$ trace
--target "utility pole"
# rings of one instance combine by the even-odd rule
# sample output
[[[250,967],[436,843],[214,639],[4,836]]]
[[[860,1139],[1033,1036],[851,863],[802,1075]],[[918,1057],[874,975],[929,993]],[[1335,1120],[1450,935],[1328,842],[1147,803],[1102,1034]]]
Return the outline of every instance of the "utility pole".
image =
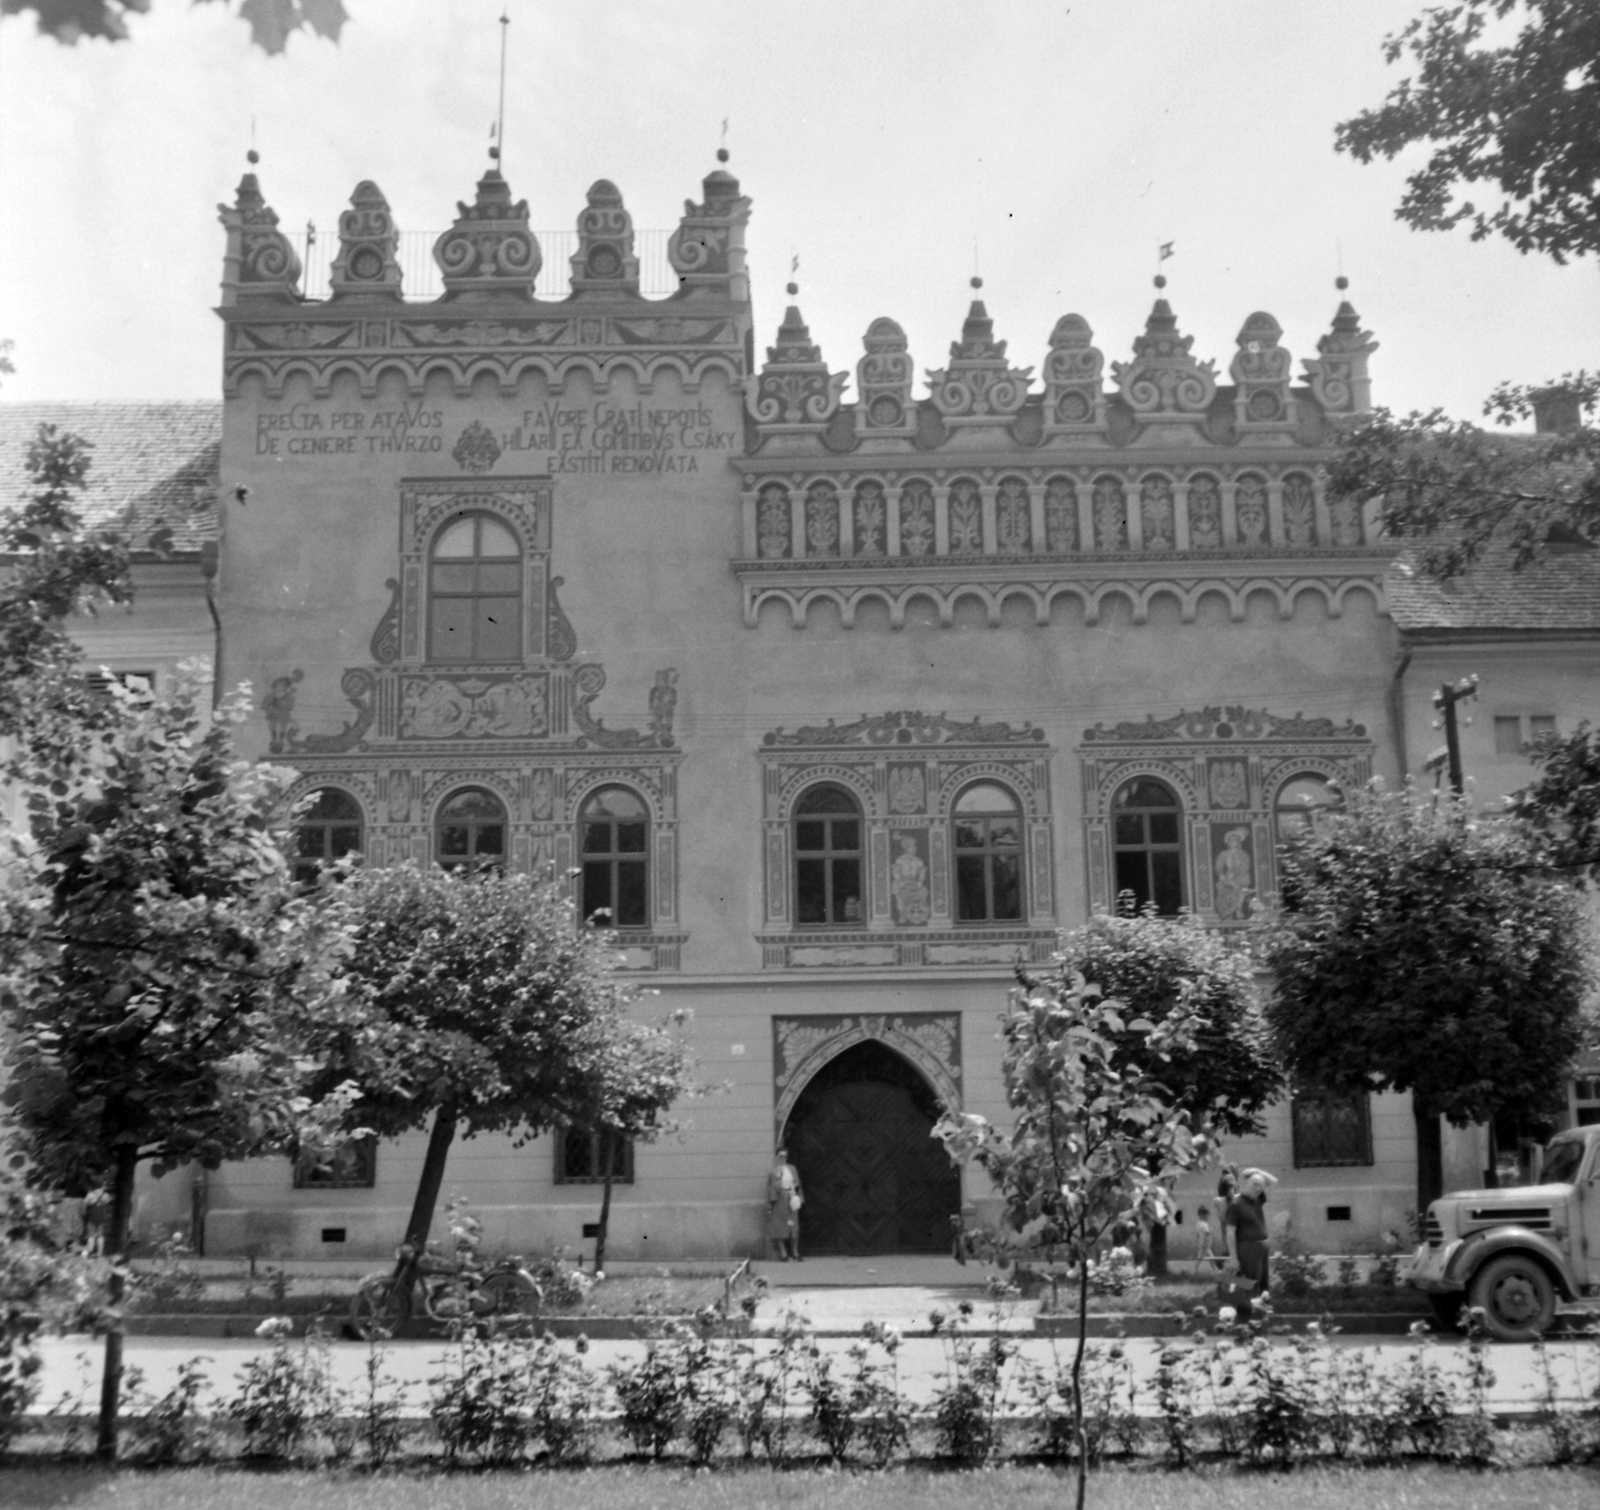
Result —
[[[1446,752],[1448,775],[1452,789],[1458,797],[1464,793],[1464,783],[1456,707],[1458,703],[1475,696],[1478,689],[1478,678],[1473,674],[1454,683],[1444,683],[1433,699],[1433,707],[1441,715],[1446,735]]]

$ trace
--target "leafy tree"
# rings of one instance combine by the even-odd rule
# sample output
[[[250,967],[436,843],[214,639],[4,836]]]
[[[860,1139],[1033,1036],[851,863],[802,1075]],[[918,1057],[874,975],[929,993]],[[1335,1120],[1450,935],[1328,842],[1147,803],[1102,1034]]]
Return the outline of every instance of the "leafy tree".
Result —
[[[86,750],[79,730],[64,726],[59,746],[32,730],[18,761],[33,843],[13,842],[0,895],[0,1011],[7,1029],[8,1093],[33,1183],[58,1190],[110,1189],[109,1253],[125,1256],[136,1168],[147,1160],[158,1174],[192,1161],[213,1169],[224,1161],[295,1144],[318,1120],[333,1121],[345,1111],[339,1094],[315,1111],[301,1091],[309,1066],[292,1032],[297,992],[318,1001],[320,1015],[338,1018],[341,998],[327,991],[325,974],[335,940],[291,883],[275,821],[290,772],[233,760],[229,727],[250,714],[244,692],[225,702],[214,720],[192,671],[162,700],[114,686],[101,727]],[[98,1443],[102,1457],[115,1456],[122,1334],[108,1332]],[[120,1268],[110,1284],[113,1307],[123,1294]]]
[[[1386,793],[1376,788],[1354,796],[1348,812],[1297,838],[1286,851],[1280,920],[1268,942],[1266,961],[1276,977],[1267,1015],[1291,1075],[1338,1091],[1410,1091],[1417,1128],[1419,1210],[1443,1193],[1439,1117],[1461,1127],[1490,1120],[1501,1110],[1536,1112],[1549,1104],[1584,1036],[1583,1002],[1591,981],[1581,902],[1572,887],[1545,872],[1536,845],[1510,820],[1475,817],[1464,800],[1448,798],[1425,804],[1412,789]]]
[[[666,1108],[686,1089],[687,1061],[683,1046],[670,1032],[632,1019],[638,990],[613,975],[607,936],[577,925],[565,888],[520,876],[470,875],[405,866],[356,872],[328,899],[351,943],[340,981],[359,1008],[359,1030],[344,1026],[326,1036],[327,1084],[349,1079],[361,1090],[351,1116],[384,1137],[420,1129],[432,1118],[428,1146],[404,1240],[410,1266],[423,1254],[455,1133],[509,1132],[518,1143],[558,1126],[593,1128],[645,1141],[660,1133]]]
[[[1111,1226],[1130,1217],[1165,1222],[1170,1185],[1182,1170],[1212,1155],[1210,1130],[1195,1132],[1155,1072],[1167,1059],[1193,1055],[1198,1022],[1179,1007],[1158,1023],[1124,1017],[1122,1005],[1061,968],[1042,980],[1022,976],[1002,1021],[1002,1068],[1014,1124],[1006,1133],[975,1113],[946,1113],[934,1130],[958,1163],[976,1162],[1002,1194],[1005,1207],[1002,1225],[966,1229],[961,1236],[966,1252],[1004,1265],[1031,1260],[1075,1263],[1078,1277],[1078,1334],[1072,1374],[1072,1408],[1077,1441],[1077,1507],[1084,1506],[1088,1455],[1081,1390],[1090,1266]]]
[[[1336,147],[1364,163],[1425,143],[1433,149],[1425,165],[1410,176],[1396,216],[1416,229],[1439,230],[1470,222],[1474,240],[1500,233],[1521,251],[1545,252],[1557,261],[1600,249],[1600,189],[1594,167],[1600,159],[1600,14],[1590,0],[1465,0],[1461,4],[1431,7],[1384,43],[1385,58],[1392,64],[1409,52],[1418,72],[1395,87],[1380,108],[1364,111],[1336,127]],[[1455,196],[1475,184],[1489,185],[1503,197],[1490,211]],[[1522,28],[1503,46],[1486,41],[1491,24],[1515,16]]]
[[[40,32],[70,46],[85,38],[119,41],[129,39],[128,16],[148,13],[151,0],[0,0],[0,14],[33,14]],[[284,52],[289,36],[302,28],[337,42],[348,15],[341,0],[240,0],[237,16],[249,26],[253,43],[270,55]]]
[[[1192,1037],[1181,1045],[1166,1045],[1160,1058],[1143,1065],[1165,1086],[1174,1106],[1187,1113],[1195,1124],[1209,1123],[1230,1137],[1262,1134],[1262,1110],[1282,1094],[1283,1081],[1254,986],[1254,971],[1248,954],[1220,932],[1205,927],[1197,918],[1161,919],[1150,908],[1143,915],[1099,916],[1064,937],[1055,966],[1065,980],[1077,975],[1093,983],[1136,1016],[1159,1024],[1175,1014],[1192,1021]],[[1152,1227],[1150,1272],[1166,1273],[1166,1224]],[[1118,1042],[1122,1054],[1138,1060],[1147,1040],[1131,1031]]]
[[[1568,736],[1545,735],[1533,742],[1526,752],[1541,772],[1534,782],[1510,795],[1506,804],[1511,815],[1525,825],[1541,848],[1544,860],[1550,871],[1566,873],[1580,884],[1600,878],[1600,732],[1584,721]]]

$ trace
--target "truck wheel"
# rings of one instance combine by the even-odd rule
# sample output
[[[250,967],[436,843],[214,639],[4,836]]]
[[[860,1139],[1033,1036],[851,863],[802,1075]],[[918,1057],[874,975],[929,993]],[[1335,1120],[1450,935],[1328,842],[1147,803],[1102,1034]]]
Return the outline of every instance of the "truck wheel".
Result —
[[[1545,1332],[1553,1321],[1555,1309],[1555,1291],[1547,1272],[1536,1259],[1512,1252],[1492,1258],[1473,1276],[1468,1293],[1471,1305],[1482,1310],[1486,1331],[1497,1340],[1523,1342],[1534,1340]]]
[[[1467,1297],[1458,1291],[1450,1294],[1428,1293],[1428,1299],[1435,1322],[1441,1330],[1453,1332],[1461,1331],[1460,1313],[1467,1304]]]

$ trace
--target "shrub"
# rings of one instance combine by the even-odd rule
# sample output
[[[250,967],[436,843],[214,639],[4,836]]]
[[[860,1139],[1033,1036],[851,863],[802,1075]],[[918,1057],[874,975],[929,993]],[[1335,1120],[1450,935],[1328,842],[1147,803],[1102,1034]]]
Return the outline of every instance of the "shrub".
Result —
[[[483,1462],[510,1463],[521,1457],[531,1438],[530,1406],[531,1394],[523,1343],[517,1339],[482,1339],[468,1331],[460,1341],[455,1368],[431,1379],[431,1414],[448,1459],[475,1458]]]
[[[1271,1291],[1299,1300],[1309,1295],[1312,1290],[1326,1284],[1326,1271],[1322,1261],[1311,1255],[1294,1252],[1285,1252],[1274,1257],[1271,1266]]]
[[[336,1416],[339,1403],[330,1383],[327,1339],[318,1333],[309,1334],[298,1348],[290,1346],[286,1336],[292,1325],[287,1318],[270,1318],[257,1333],[278,1340],[268,1356],[247,1360],[239,1372],[240,1390],[226,1405],[226,1415],[243,1429],[245,1457],[277,1462],[295,1461],[314,1434],[328,1430]]]
[[[145,1398],[135,1378],[128,1379],[126,1402],[136,1407],[129,1420],[127,1459],[142,1466],[166,1466],[204,1461],[210,1454],[212,1443],[209,1417],[199,1408],[200,1397],[209,1382],[205,1367],[212,1359],[202,1356],[186,1360],[179,1366],[177,1382],[164,1395],[152,1401]]]
[[[550,1459],[560,1462],[583,1461],[590,1452],[596,1428],[603,1387],[601,1380],[581,1361],[588,1348],[587,1338],[578,1337],[570,1354],[559,1346],[553,1336],[547,1335],[533,1345],[527,1366],[530,1398],[530,1427],[543,1442]]]

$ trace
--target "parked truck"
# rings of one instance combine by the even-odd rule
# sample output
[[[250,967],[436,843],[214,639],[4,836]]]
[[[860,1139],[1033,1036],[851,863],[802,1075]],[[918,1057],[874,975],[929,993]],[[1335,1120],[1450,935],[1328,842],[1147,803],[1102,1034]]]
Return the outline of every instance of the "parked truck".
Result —
[[[1587,1311],[1600,1318],[1600,1124],[1563,1131],[1546,1146],[1538,1185],[1451,1192],[1428,1207],[1422,1241],[1405,1276],[1406,1283],[1427,1293],[1439,1322],[1448,1327],[1458,1326],[1464,1307],[1480,1308],[1487,1333],[1504,1341],[1531,1341],[1550,1327],[1559,1308]]]

